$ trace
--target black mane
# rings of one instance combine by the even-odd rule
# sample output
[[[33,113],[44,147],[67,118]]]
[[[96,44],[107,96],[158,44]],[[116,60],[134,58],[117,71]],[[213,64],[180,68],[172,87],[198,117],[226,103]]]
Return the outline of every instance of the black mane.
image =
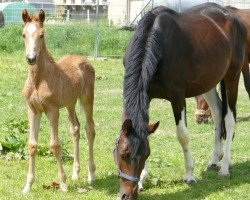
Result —
[[[124,83],[124,101],[125,113],[132,121],[135,132],[138,137],[145,141],[147,137],[147,126],[149,122],[148,108],[149,102],[147,93],[148,85],[153,76],[157,69],[157,65],[162,55],[162,44],[164,40],[164,36],[160,30],[159,27],[155,26],[155,20],[158,15],[163,12],[175,12],[165,7],[159,7],[147,13],[140,21],[131,41],[128,49],[124,59],[125,72]]]

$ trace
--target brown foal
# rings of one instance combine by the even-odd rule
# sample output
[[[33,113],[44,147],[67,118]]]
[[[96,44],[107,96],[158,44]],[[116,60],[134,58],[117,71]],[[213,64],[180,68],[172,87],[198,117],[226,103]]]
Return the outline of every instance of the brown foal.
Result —
[[[30,133],[28,142],[29,160],[29,167],[26,185],[22,191],[28,194],[35,179],[35,160],[38,144],[38,138],[40,126],[40,119],[43,112],[45,113],[49,120],[51,127],[51,139],[50,144],[51,152],[55,155],[58,166],[60,183],[60,187],[63,192],[67,192],[66,175],[62,163],[61,146],[58,135],[58,131],[59,109],[65,107],[68,112],[68,116],[70,123],[70,132],[72,133],[74,146],[74,158],[72,179],[78,179],[78,175],[80,170],[79,151],[80,125],[75,112],[75,106],[78,98],[85,112],[86,118],[86,130],[89,148],[89,169],[88,181],[91,182],[94,180],[95,167],[93,153],[93,145],[95,134],[93,115],[95,71],[92,66],[84,57],[71,55],[63,58],[56,64],[51,55],[46,48],[43,25],[45,18],[45,14],[42,9],[37,16],[28,14],[27,10],[23,10],[22,17],[24,23],[23,36],[25,45],[27,64],[28,62],[28,76],[24,86],[23,93],[28,105],[28,116],[30,128]]]

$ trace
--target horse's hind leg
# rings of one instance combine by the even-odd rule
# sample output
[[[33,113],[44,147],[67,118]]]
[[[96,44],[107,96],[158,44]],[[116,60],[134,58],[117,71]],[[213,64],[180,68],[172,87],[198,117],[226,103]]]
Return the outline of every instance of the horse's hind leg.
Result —
[[[215,88],[204,94],[203,95],[203,96],[207,102],[211,110],[212,115],[214,123],[215,134],[215,138],[213,154],[212,158],[208,165],[206,169],[208,171],[210,170],[218,167],[218,163],[222,157],[223,155],[223,149],[221,141],[221,125],[222,117],[221,108],[222,106],[221,101]]]
[[[73,180],[77,180],[79,176],[80,168],[79,153],[79,149],[80,131],[80,124],[76,115],[75,110],[75,104],[72,105],[67,107],[68,112],[68,116],[70,123],[70,131],[72,135],[73,139],[74,149],[74,158],[73,169],[72,178]]]
[[[240,76],[233,73],[232,76],[228,75],[225,78],[225,83],[227,90],[227,99],[228,103],[227,107],[227,112],[224,121],[225,119],[226,137],[224,155],[222,159],[222,163],[221,168],[219,174],[222,178],[228,178],[230,175],[229,171],[229,167],[231,164],[231,149],[233,137],[235,131],[236,123],[236,107],[238,92],[238,84]]]
[[[196,183],[193,172],[194,170],[194,161],[191,155],[189,147],[189,134],[187,129],[186,116],[186,112],[185,99],[183,94],[183,98],[180,98],[180,95],[176,95],[176,99],[175,97],[171,102],[172,107],[174,114],[176,124],[177,132],[177,137],[182,147],[183,152],[185,161],[185,166],[186,172],[184,178],[184,182],[188,184],[192,184]]]
[[[93,148],[95,136],[95,132],[93,116],[93,112],[94,94],[94,89],[91,87],[85,89],[84,94],[80,99],[80,101],[85,112],[86,120],[86,124],[85,128],[87,136],[89,149],[89,157],[88,176],[88,180],[89,182],[93,182],[95,179],[95,169],[96,169],[94,161]]]
[[[247,90],[249,98],[250,98],[250,77],[249,66],[248,59],[246,59],[242,68],[242,73],[244,81],[245,89]]]
[[[29,161],[29,168],[27,178],[27,182],[23,190],[23,194],[24,192],[25,194],[29,192],[33,183],[35,179],[35,158],[37,150],[38,142],[38,136],[39,132],[40,124],[41,113],[38,113],[30,108],[29,106],[28,111],[28,116],[29,120],[30,132],[28,143]]]

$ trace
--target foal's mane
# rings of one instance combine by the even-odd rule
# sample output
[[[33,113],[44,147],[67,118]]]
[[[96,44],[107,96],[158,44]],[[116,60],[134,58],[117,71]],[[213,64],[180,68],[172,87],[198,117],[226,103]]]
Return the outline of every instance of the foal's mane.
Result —
[[[143,141],[147,141],[147,126],[149,122],[149,116],[148,112],[149,100],[147,93],[148,86],[150,81],[157,70],[157,65],[161,57],[163,48],[162,45],[164,41],[164,36],[162,32],[154,24],[156,18],[159,14],[163,12],[174,13],[174,11],[165,7],[158,7],[149,12],[143,17],[139,23],[137,28],[132,38],[126,54],[124,58],[125,73],[124,80],[124,102],[125,114],[132,120],[133,126],[138,137],[142,139]]]

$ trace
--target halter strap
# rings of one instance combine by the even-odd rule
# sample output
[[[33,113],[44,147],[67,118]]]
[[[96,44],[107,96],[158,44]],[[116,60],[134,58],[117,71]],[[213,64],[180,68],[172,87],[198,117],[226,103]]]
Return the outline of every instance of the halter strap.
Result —
[[[123,178],[129,181],[134,183],[138,183],[140,180],[140,178],[134,177],[126,174],[122,172],[118,166],[117,159],[116,161],[117,157],[117,149],[119,138],[116,142],[116,148],[114,150],[114,159],[116,164],[118,168],[118,176],[121,178]]]
[[[127,180],[132,182],[137,183],[140,181],[140,178],[134,177],[126,174],[122,172],[121,171],[119,168],[118,176],[121,178],[123,178]]]

